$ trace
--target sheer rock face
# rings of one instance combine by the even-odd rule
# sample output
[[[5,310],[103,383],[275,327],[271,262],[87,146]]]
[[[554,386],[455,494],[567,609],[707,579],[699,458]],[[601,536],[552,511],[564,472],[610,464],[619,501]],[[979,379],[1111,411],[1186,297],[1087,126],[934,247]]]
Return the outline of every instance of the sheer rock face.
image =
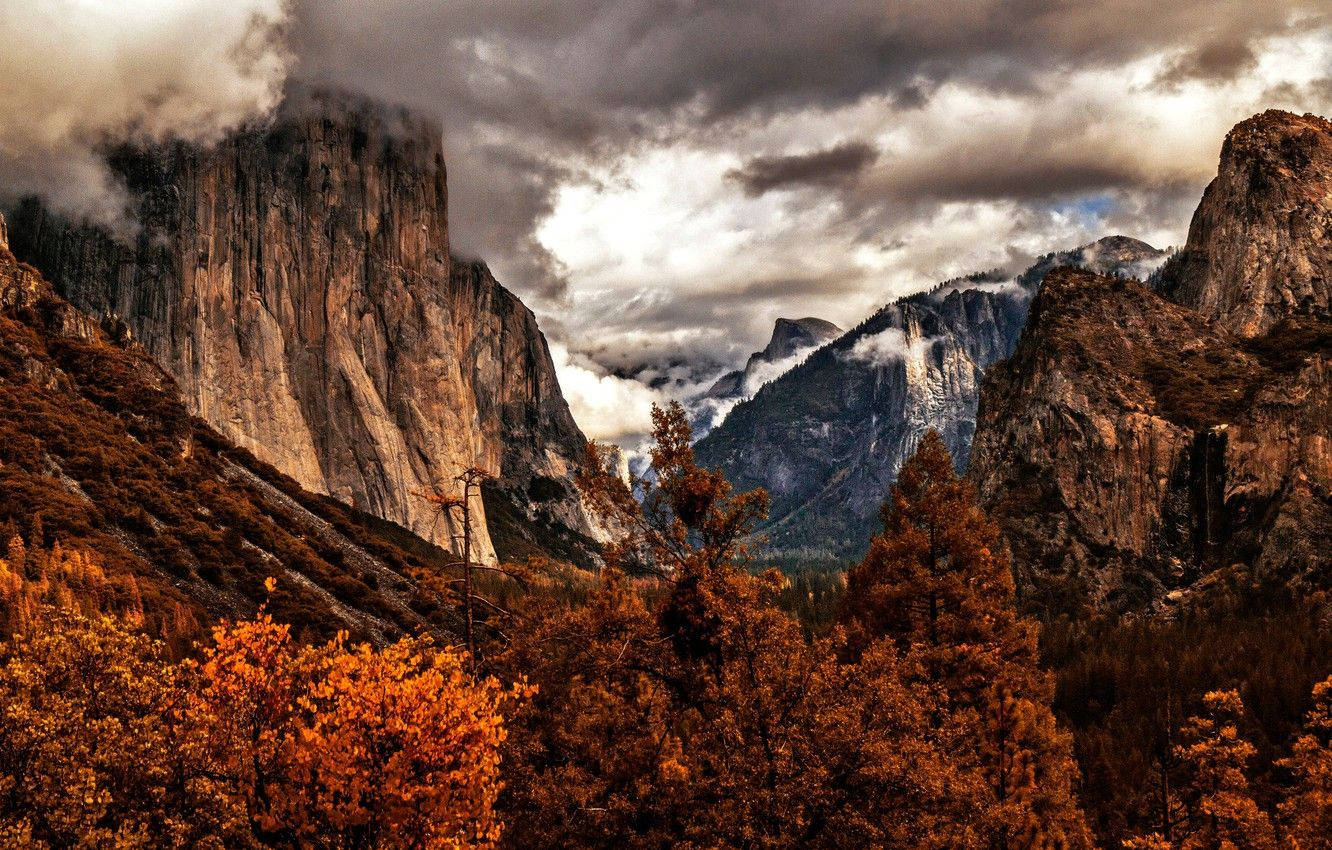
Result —
[[[1218,176],[1208,189],[1194,218],[1187,246],[1160,271],[1157,292],[1063,269],[1051,275],[1040,295],[1013,358],[986,373],[970,472],[1013,545],[1020,586],[1032,603],[1055,610],[1123,610],[1168,604],[1239,570],[1251,570],[1259,581],[1332,583],[1332,317],[1328,297],[1332,189],[1332,125],[1322,119],[1269,112],[1239,124],[1225,142]]]
[[[1328,579],[1332,550],[1332,323],[1308,318],[1283,323],[1261,338],[1245,339],[1189,309],[1171,303],[1138,284],[1061,268],[1047,278],[1014,356],[986,373],[970,473],[1013,546],[1020,588],[1030,602],[1054,610],[1139,608],[1165,599],[1233,563],[1252,564],[1260,577]]]
[[[120,150],[110,158],[138,202],[143,230],[132,245],[61,220],[29,202],[13,220],[14,250],[46,273],[69,300],[94,315],[116,317],[179,383],[189,408],[228,437],[313,490],[326,493],[448,546],[457,530],[416,494],[476,465],[499,476],[499,486],[522,504],[533,479],[550,479],[540,511],[580,532],[586,527],[569,472],[584,443],[558,387],[549,353],[531,312],[480,264],[451,261],[448,240],[445,169],[436,122],[331,95],[290,101],[272,125],[241,132],[208,150],[178,145],[152,151]],[[483,522],[475,538],[481,555],[493,559],[493,548]]]
[[[1261,334],[1286,316],[1312,312],[1327,312],[1332,304],[1332,122],[1316,116],[1269,111],[1236,125],[1224,142],[1218,175],[1208,187],[1191,223],[1187,245],[1163,276],[1163,289],[1173,300],[1191,307],[1245,338]]]
[[[802,364],[766,386],[751,400],[737,406],[720,426],[696,445],[701,463],[722,468],[739,489],[766,487],[772,498],[771,520],[765,529],[774,550],[785,555],[818,559],[860,557],[878,526],[878,511],[902,464],[928,428],[939,429],[960,468],[965,468],[970,450],[981,377],[988,365],[1011,354],[1023,327],[1032,296],[1047,273],[1061,263],[1082,264],[1110,274],[1147,275],[1166,255],[1143,242],[1125,237],[1109,237],[1078,249],[1045,256],[1015,280],[993,274],[975,275],[896,302],[810,355]]]

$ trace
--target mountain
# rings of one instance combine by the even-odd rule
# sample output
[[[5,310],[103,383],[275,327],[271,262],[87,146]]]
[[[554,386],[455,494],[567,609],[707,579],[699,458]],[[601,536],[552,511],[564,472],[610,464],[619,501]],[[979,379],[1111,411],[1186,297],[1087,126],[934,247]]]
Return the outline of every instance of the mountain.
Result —
[[[1117,275],[1147,275],[1166,255],[1141,241],[1117,236],[1043,258],[1015,279],[991,273],[973,275],[897,301],[809,356],[802,364],[760,389],[753,399],[738,405],[720,426],[696,445],[701,463],[722,468],[737,488],[765,487],[772,497],[771,519],[764,529],[776,554],[819,559],[859,556],[876,528],[879,508],[902,463],[928,428],[940,429],[960,468],[965,468],[973,432],[981,375],[987,366],[1012,354],[1034,293],[1049,270],[1070,263]]]
[[[305,635],[327,637],[344,628],[359,639],[383,640],[432,628],[410,575],[421,568],[439,569],[449,557],[399,528],[326,497],[310,493],[188,413],[173,379],[135,345],[116,344],[100,323],[60,298],[35,268],[18,263],[6,246],[0,217],[0,528],[7,541],[18,535],[34,548],[55,546],[96,555],[101,585],[75,588],[100,597],[107,610],[141,609],[152,632],[189,641],[219,617],[249,616],[266,597],[265,578],[279,579],[269,610]]]
[[[820,346],[842,334],[843,330],[832,323],[818,318],[809,317],[800,319],[777,318],[769,341],[763,350],[751,354],[743,368],[730,371],[717,378],[703,394],[685,401],[696,438],[702,438],[721,422],[738,403],[751,397],[765,384],[783,375]]]
[[[752,353],[744,367],[721,376],[709,389],[707,395],[712,398],[727,399],[751,397],[761,385],[789,370],[794,364],[790,360],[801,356],[844,333],[842,329],[822,319],[808,317],[796,320],[777,318],[771,338],[763,350]]]
[[[108,158],[133,199],[140,232],[130,238],[66,221],[30,201],[10,221],[14,252],[40,269],[77,308],[118,322],[179,384],[189,411],[301,484],[451,547],[459,529],[416,494],[433,486],[453,487],[455,475],[477,466],[496,476],[473,515],[504,512],[507,534],[519,549],[541,538],[556,538],[573,550],[588,550],[588,525],[571,479],[585,442],[560,392],[550,354],[532,313],[481,264],[456,260],[449,253],[446,176],[438,121],[347,96],[295,91],[271,123],[249,127],[208,148],[176,144],[150,149],[119,147]],[[494,558],[490,522],[481,522],[475,541],[483,558]]]
[[[1327,306],[1328,206],[1332,185],[1326,152],[1332,149],[1332,124],[1271,111],[1238,125],[1223,146],[1219,175],[1204,195],[1182,254],[1161,272],[1158,294],[1139,285],[1062,269],[1048,278],[1012,359],[986,373],[970,473],[1013,546],[1021,591],[1029,601],[1052,610],[1129,610],[1176,601],[1239,571],[1256,584],[1300,579],[1327,587],[1332,551],[1332,320]]]

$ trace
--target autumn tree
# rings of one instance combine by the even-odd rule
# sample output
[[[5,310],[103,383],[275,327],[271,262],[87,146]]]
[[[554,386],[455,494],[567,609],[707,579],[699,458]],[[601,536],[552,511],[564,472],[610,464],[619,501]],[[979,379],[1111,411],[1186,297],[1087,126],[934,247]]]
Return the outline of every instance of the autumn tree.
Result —
[[[1143,850],[1174,848],[1181,850],[1217,850],[1221,848],[1243,848],[1247,850],[1262,850],[1276,846],[1272,823],[1251,796],[1246,770],[1256,750],[1240,733],[1239,726],[1244,714],[1244,706],[1237,691],[1210,691],[1204,698],[1205,713],[1190,718],[1181,729],[1182,743],[1175,748],[1175,756],[1181,763],[1185,777],[1179,791],[1187,814],[1183,822],[1174,825],[1174,834],[1169,841],[1159,833],[1126,842],[1126,846]]]
[[[1294,783],[1290,794],[1280,807],[1281,820],[1287,833],[1300,850],[1332,850],[1332,676],[1314,686],[1313,705],[1307,714],[1302,733],[1294,743],[1292,755],[1281,763],[1293,774]]]
[[[200,684],[193,698],[200,714],[209,718],[209,748],[243,804],[257,840],[275,847],[478,848],[491,847],[501,832],[492,807],[500,786],[498,749],[505,736],[500,707],[529,695],[522,682],[505,691],[494,679],[476,681],[465,671],[465,653],[433,646],[428,638],[405,639],[378,651],[366,645],[347,647],[344,634],[320,648],[295,645],[288,627],[263,614],[251,621],[219,626],[197,669]]]
[[[520,677],[508,688],[466,672],[464,652],[414,637],[380,648],[347,645],[345,634],[318,648],[299,644],[263,609],[252,619],[220,625],[197,660],[170,661],[165,646],[138,631],[143,619],[126,619],[42,605],[14,640],[0,646],[0,847],[368,848],[486,848],[501,834],[493,803],[500,788],[499,749],[506,735],[501,715],[531,695]],[[96,576],[89,559],[54,550],[41,570],[69,587]]]
[[[930,685],[905,674],[896,647],[882,640],[867,647],[855,664],[843,663],[838,633],[810,645],[797,622],[775,606],[784,578],[749,573],[749,537],[767,505],[763,493],[734,494],[721,473],[696,466],[684,412],[675,405],[654,411],[654,481],[641,483],[642,506],[593,452],[580,484],[624,534],[611,546],[601,585],[582,607],[542,602],[501,662],[510,669],[528,671],[539,689],[531,710],[519,717],[510,744],[512,778],[504,799],[512,846],[905,847],[982,847],[982,823],[974,814],[984,789],[974,777],[954,771],[939,745],[959,732],[955,724],[935,725],[930,709],[937,697]]]
[[[969,729],[949,753],[959,763],[984,774],[990,791],[986,807],[991,847],[1087,847],[1091,843],[1074,792],[1078,774],[1068,735],[1057,728],[1050,707],[1053,694],[1052,679],[1038,668],[1036,626],[1017,614],[1008,552],[993,521],[977,506],[972,485],[958,477],[940,434],[930,429],[901,470],[882,512],[884,531],[873,540],[866,558],[848,573],[843,619],[850,636],[849,650],[854,654],[880,638],[894,642],[923,679],[939,686],[942,698],[936,714],[953,717]]]
[[[43,609],[25,634],[0,648],[0,840],[0,848],[91,847],[148,848],[168,847],[235,848],[251,846],[241,806],[214,778],[200,733],[202,718],[189,712],[184,672],[165,658],[163,646],[112,618]]]

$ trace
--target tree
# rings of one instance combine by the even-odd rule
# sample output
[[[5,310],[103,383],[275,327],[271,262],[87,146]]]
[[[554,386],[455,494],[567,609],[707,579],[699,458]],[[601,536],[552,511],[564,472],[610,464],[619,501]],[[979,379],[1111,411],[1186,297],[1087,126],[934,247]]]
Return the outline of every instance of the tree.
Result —
[[[241,806],[214,778],[200,731],[204,719],[188,711],[184,671],[166,660],[163,645],[129,630],[113,618],[44,609],[29,625],[28,632],[0,648],[0,848],[93,847],[153,848],[162,847],[232,848],[252,846]]]
[[[197,660],[169,661],[164,645],[136,631],[142,621],[40,606],[17,638],[0,646],[0,847],[382,848],[491,848],[501,833],[493,805],[500,788],[499,749],[506,736],[502,713],[530,698],[531,690],[520,677],[508,688],[468,673],[462,650],[436,647],[428,638],[405,639],[383,648],[347,645],[345,633],[321,647],[302,646],[262,608],[254,619],[219,625]],[[96,586],[95,560],[55,550],[43,569],[57,587]],[[61,601],[83,605],[86,600],[63,593]]]
[[[474,628],[472,581],[472,532],[471,509],[474,497],[479,495],[480,484],[492,476],[479,468],[470,467],[453,479],[462,486],[462,495],[452,495],[438,489],[423,494],[423,498],[437,506],[443,514],[453,521],[452,513],[455,509],[460,513],[461,537],[462,592],[461,596],[465,625],[465,644],[471,657],[475,657],[476,647]]]
[[[501,721],[501,707],[531,695],[523,681],[504,691],[494,679],[476,681],[464,670],[465,654],[433,646],[428,638],[405,639],[378,651],[364,645],[348,648],[343,634],[320,648],[302,647],[292,643],[289,628],[262,614],[250,622],[219,626],[197,669],[199,680],[194,706],[208,719],[209,751],[243,803],[257,840],[276,847],[483,848],[492,846],[501,832],[492,807],[500,787],[498,749],[506,734]]]
[[[654,411],[654,482],[641,483],[642,507],[593,449],[579,485],[624,534],[610,548],[601,584],[581,607],[540,600],[527,612],[532,626],[519,634],[499,662],[503,669],[527,671],[539,689],[531,710],[517,718],[509,748],[512,778],[503,800],[512,846],[906,847],[983,847],[983,823],[974,815],[985,788],[976,776],[956,772],[941,748],[959,732],[955,723],[935,724],[931,709],[939,696],[930,684],[907,675],[892,642],[871,642],[853,663],[843,663],[840,633],[809,644],[797,622],[775,605],[785,579],[775,573],[749,574],[749,537],[767,505],[763,493],[734,494],[720,472],[696,466],[684,412],[675,405]]]
[[[1290,793],[1280,806],[1281,819],[1286,831],[1300,850],[1332,850],[1332,676],[1314,686],[1313,705],[1306,716],[1303,732],[1294,744],[1291,756],[1280,763],[1293,774],[1294,783]]]
[[[1057,728],[1050,707],[1054,689],[1050,677],[1037,667],[1036,625],[1018,617],[1006,548],[993,521],[977,506],[971,485],[958,477],[940,434],[930,429],[901,470],[882,512],[884,532],[873,540],[864,561],[849,570],[843,615],[852,655],[879,638],[893,641],[922,679],[941,688],[937,722],[949,714],[970,731],[950,744],[957,764],[982,772],[991,791],[986,808],[992,847],[1087,847],[1091,840],[1075,798],[1077,772],[1068,735]]]
[[[1246,769],[1256,750],[1237,730],[1244,714],[1244,706],[1237,691],[1210,691],[1204,698],[1206,714],[1190,717],[1181,730],[1182,743],[1175,748],[1176,758],[1181,762],[1186,778],[1180,791],[1187,813],[1186,821],[1176,825],[1174,838],[1169,842],[1159,833],[1126,842],[1126,846],[1134,848],[1179,848],[1183,850],[1214,850],[1228,848],[1259,850],[1276,847],[1273,825],[1251,796]]]

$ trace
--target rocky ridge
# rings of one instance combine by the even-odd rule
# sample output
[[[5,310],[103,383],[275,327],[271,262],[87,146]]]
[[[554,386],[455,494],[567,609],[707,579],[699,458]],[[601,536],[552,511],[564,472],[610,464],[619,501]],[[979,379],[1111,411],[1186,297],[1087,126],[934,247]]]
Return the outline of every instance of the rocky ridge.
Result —
[[[773,552],[781,557],[822,560],[859,556],[876,529],[879,508],[902,463],[928,428],[939,429],[961,469],[965,468],[973,435],[981,375],[989,365],[1010,355],[1025,321],[1031,298],[1048,271],[1062,264],[1080,264],[1112,274],[1145,276],[1166,254],[1127,237],[1110,237],[1080,248],[1043,257],[1016,279],[989,272],[945,283],[926,293],[900,299],[809,356],[802,364],[761,389],[753,399],[741,404],[696,447],[701,463],[720,466],[738,488],[766,487],[772,498],[771,520],[765,528]]]
[[[781,318],[776,319],[770,340],[762,350],[751,354],[744,367],[724,374],[714,382],[707,392],[708,397],[720,399],[744,398],[751,397],[761,385],[790,369],[783,369],[784,362],[808,352],[841,335],[844,331],[833,323],[818,318],[808,317],[796,320]]]
[[[1329,249],[1324,215],[1332,190],[1332,173],[1318,164],[1332,137],[1323,120],[1269,112],[1237,125],[1223,148],[1218,178],[1209,186],[1190,229],[1189,243],[1161,272],[1157,293],[1138,285],[1063,269],[1049,275],[1012,359],[989,370],[985,379],[970,473],[1013,545],[1020,588],[1030,605],[1052,611],[1133,610],[1170,604],[1225,574],[1253,583],[1298,581],[1322,587],[1332,581],[1332,315],[1327,307],[1324,268]]]
[[[1224,141],[1217,177],[1208,186],[1191,223],[1186,246],[1162,272],[1161,289],[1171,299],[1197,310],[1242,337],[1261,335],[1285,317],[1298,314],[1325,314],[1332,309],[1332,142],[1332,122],[1313,115],[1300,116],[1272,110],[1237,124]]]

